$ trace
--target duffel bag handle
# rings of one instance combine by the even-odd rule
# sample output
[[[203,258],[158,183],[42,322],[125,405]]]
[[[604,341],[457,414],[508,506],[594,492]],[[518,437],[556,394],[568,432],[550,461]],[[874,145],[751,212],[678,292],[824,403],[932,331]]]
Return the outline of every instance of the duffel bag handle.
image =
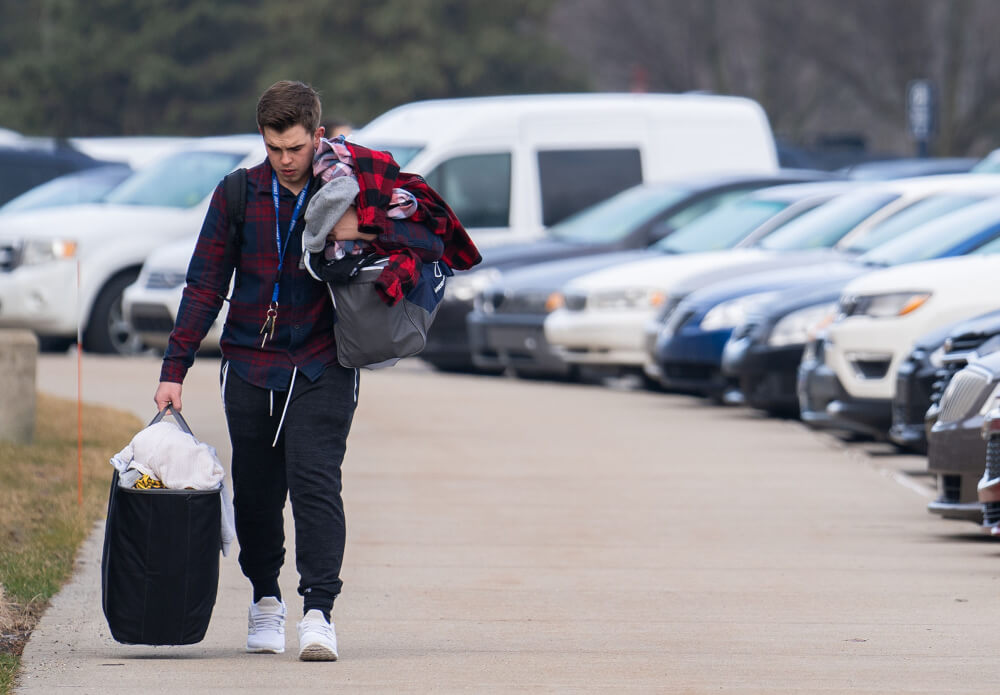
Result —
[[[173,415],[181,430],[188,434],[193,436],[193,434],[180,412],[174,409],[171,405],[167,405],[155,415],[149,424],[150,426],[157,423],[162,420],[165,415],[169,412]]]

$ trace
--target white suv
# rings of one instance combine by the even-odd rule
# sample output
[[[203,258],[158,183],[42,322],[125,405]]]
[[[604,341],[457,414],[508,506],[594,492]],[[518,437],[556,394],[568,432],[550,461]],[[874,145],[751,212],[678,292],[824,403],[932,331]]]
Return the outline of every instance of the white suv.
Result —
[[[52,346],[68,346],[81,331],[84,349],[95,352],[127,354],[141,349],[141,343],[122,313],[122,292],[135,280],[146,257],[162,244],[198,233],[214,189],[223,176],[238,167],[256,165],[266,155],[259,134],[204,138],[137,173],[109,195],[105,203],[45,209],[0,217],[0,328],[28,328]]]
[[[160,247],[151,253],[144,264],[136,281],[126,289],[123,295],[123,313],[141,342],[146,346],[160,351],[165,350],[174,325],[186,282],[186,271],[199,235],[193,235]],[[226,302],[201,345],[200,351],[216,353],[220,351],[219,343],[229,306]]]

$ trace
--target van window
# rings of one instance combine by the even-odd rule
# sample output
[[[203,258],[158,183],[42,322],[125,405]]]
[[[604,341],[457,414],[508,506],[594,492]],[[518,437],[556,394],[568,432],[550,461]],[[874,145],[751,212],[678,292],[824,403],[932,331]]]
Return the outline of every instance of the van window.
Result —
[[[538,152],[538,166],[542,203],[543,226],[550,226],[591,205],[642,182],[641,158],[638,149],[606,149],[602,150],[551,150]]]
[[[426,182],[443,197],[465,227],[508,227],[511,189],[511,153],[496,153],[459,156],[442,162],[425,176]]]

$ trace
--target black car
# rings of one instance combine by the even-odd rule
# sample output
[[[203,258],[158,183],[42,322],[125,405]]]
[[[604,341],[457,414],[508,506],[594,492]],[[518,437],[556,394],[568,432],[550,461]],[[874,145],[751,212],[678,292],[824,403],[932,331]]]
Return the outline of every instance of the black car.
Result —
[[[994,404],[1000,382],[1000,338],[995,337],[978,348],[981,353],[992,352],[972,361],[953,376],[941,398],[940,407],[928,435],[927,467],[938,481],[939,497],[928,505],[928,510],[945,518],[980,522],[983,510],[979,502],[978,483],[983,474],[988,445],[982,438],[983,419]]]
[[[973,359],[977,359],[984,344],[1000,334],[1000,311],[996,311],[935,330],[917,340],[912,351],[901,363],[897,375],[896,391],[892,408],[892,425],[889,431],[889,439],[900,446],[924,453],[927,447],[927,432],[935,419],[943,392],[953,376]]]
[[[0,204],[5,203],[24,192],[50,180],[67,173],[109,164],[110,163],[94,159],[67,145],[56,143],[49,147],[44,147],[31,145],[0,147]]]
[[[734,381],[745,405],[777,416],[799,416],[799,400],[796,392],[797,374],[809,332],[835,310],[843,285],[868,270],[846,263],[824,269],[828,274],[825,279],[786,290],[749,314],[743,323],[736,327],[723,348],[721,370],[723,376]]]
[[[440,369],[476,370],[466,327],[466,317],[473,309],[475,296],[501,278],[505,271],[543,262],[645,248],[667,236],[684,224],[722,203],[756,189],[778,184],[837,179],[826,172],[783,170],[770,175],[727,176],[707,176],[636,186],[586,209],[548,229],[546,240],[482,248],[483,261],[472,270],[458,273],[449,282],[421,359]]]
[[[928,409],[939,401],[947,381],[965,362],[953,369],[947,369],[942,360],[944,342],[960,323],[944,326],[918,338],[910,352],[900,363],[897,374],[895,395],[892,402],[891,421],[888,436],[891,441],[902,448],[919,453],[927,453],[927,419]]]

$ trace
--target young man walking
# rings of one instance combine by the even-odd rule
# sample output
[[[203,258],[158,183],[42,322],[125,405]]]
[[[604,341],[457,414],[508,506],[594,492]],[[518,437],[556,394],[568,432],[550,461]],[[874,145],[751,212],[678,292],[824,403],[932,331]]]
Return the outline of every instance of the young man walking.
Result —
[[[282,81],[265,90],[257,105],[257,122],[267,150],[267,160],[247,171],[245,221],[236,258],[226,256],[230,217],[222,184],[216,189],[189,266],[183,297],[164,358],[155,400],[159,410],[170,404],[180,411],[183,380],[198,347],[219,312],[235,267],[236,275],[222,341],[221,393],[232,444],[232,476],[240,568],[252,584],[247,647],[248,652],[283,653],[286,609],[277,581],[284,559],[283,509],[286,495],[290,496],[295,531],[299,594],[303,596],[303,619],[298,623],[299,659],[333,661],[339,657],[331,611],[342,586],[340,574],[345,542],[345,521],[341,490],[341,465],[358,397],[359,371],[338,365],[333,330],[334,315],[327,287],[300,268],[304,209],[317,186],[312,174],[313,156],[322,136],[320,99],[306,83]],[[344,215],[344,223],[357,225],[355,216]]]

